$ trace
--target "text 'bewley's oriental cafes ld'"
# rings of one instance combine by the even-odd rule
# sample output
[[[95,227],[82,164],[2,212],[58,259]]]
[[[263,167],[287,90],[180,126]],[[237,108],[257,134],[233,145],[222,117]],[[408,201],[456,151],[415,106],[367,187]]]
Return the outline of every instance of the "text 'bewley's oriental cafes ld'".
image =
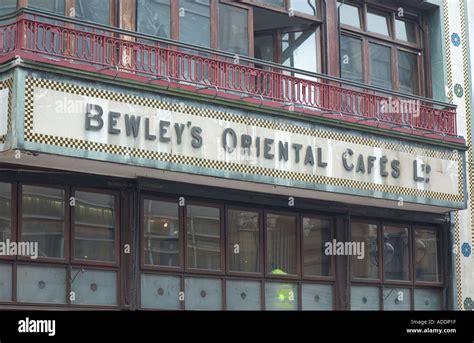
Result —
[[[23,256],[0,256],[0,308],[106,308],[129,309],[423,309],[450,309],[451,236],[452,211],[466,208],[465,147],[463,138],[449,132],[454,126],[444,121],[454,110],[418,100],[419,114],[389,112],[376,96],[366,90],[344,92],[343,80],[304,77],[280,65],[259,67],[251,60],[234,62],[227,54],[193,52],[191,46],[142,40],[134,33],[92,24],[24,9],[6,19],[3,30],[10,24],[15,45],[1,55],[0,92],[0,155],[2,167],[0,183],[0,240],[38,241],[38,258],[33,261]],[[366,256],[325,255],[325,242],[364,242]],[[97,59],[75,58],[78,49]],[[154,69],[154,75],[143,69],[145,64]],[[77,32],[90,32],[83,39]],[[246,82],[245,90],[235,85]],[[354,110],[367,115],[350,115]]]

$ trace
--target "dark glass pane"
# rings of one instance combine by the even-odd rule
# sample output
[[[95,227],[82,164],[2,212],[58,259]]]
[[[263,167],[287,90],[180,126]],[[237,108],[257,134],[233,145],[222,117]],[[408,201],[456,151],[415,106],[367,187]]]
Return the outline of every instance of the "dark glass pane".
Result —
[[[394,227],[384,226],[383,252],[384,262],[384,272],[386,280],[410,280],[409,269],[409,241],[408,228]]]
[[[327,276],[331,275],[331,256],[325,255],[325,246],[326,242],[331,242],[332,238],[330,223],[330,221],[316,218],[303,218],[303,258],[304,262],[303,267],[305,276]]]
[[[210,47],[210,0],[202,0],[198,2],[191,0],[179,0],[180,14],[179,20],[180,26],[180,41],[181,41],[195,45],[206,47]]]
[[[296,218],[293,216],[280,215],[274,214],[268,214],[266,218],[267,242],[267,273],[278,275],[296,275],[297,271],[297,253],[296,230]]]
[[[342,78],[358,82],[363,82],[362,57],[362,40],[343,35],[341,35],[341,76]]]
[[[376,44],[370,43],[370,62],[371,72],[370,79],[372,85],[388,89],[392,88],[391,60],[391,49],[387,47]]]
[[[297,32],[282,33],[281,44],[282,48],[281,55],[283,65],[299,69],[316,72],[316,50],[315,31],[301,31]]]
[[[248,55],[249,40],[248,27],[248,13],[246,9],[244,9],[224,4],[219,4],[219,29],[220,49],[240,55]]]
[[[0,242],[4,242],[8,239],[11,239],[11,184],[7,183],[0,183]]]
[[[281,311],[290,310],[298,310],[298,289],[296,284],[284,282],[285,283],[269,282],[265,282],[265,310],[277,310]]]
[[[261,59],[267,61],[274,62],[274,47],[273,36],[271,35],[259,35],[254,37],[254,48],[255,58]]]
[[[352,277],[357,278],[364,278],[379,279],[379,268],[378,247],[377,243],[378,239],[377,224],[352,222],[351,225],[352,242],[361,242],[364,246],[364,254],[363,258],[354,254],[351,259],[352,263]]]
[[[58,14],[63,15],[65,14],[64,5],[64,0],[28,0],[28,7],[33,8],[40,9],[40,10],[52,12]]]
[[[15,11],[17,7],[17,0],[2,0],[0,3],[0,16],[11,13]]]
[[[145,264],[154,265],[170,266],[177,267],[180,265],[180,251],[179,240],[180,234],[178,204],[169,202],[150,200],[145,200],[143,209],[144,215],[143,227],[144,237],[144,244]]]
[[[374,13],[368,12],[367,15],[367,27],[368,31],[380,34],[382,35],[389,36],[388,21],[386,16]]]
[[[414,242],[413,246],[415,255],[415,272],[417,281],[441,282],[440,252],[440,242],[438,232],[434,230],[422,229],[416,229],[414,235]]]
[[[254,212],[237,210],[228,210],[228,220],[227,224],[228,240],[229,268],[232,271],[247,272],[260,272],[260,264],[259,253],[260,249],[259,228],[259,216],[258,212]]]
[[[400,91],[403,92],[413,94],[419,94],[418,66],[418,56],[415,54],[402,51],[398,51],[398,71],[399,77]]]
[[[396,19],[395,21],[396,31],[396,38],[400,40],[402,40],[413,43],[416,43],[416,27],[415,23]]]
[[[74,225],[74,254],[76,259],[100,261],[106,261],[110,262],[115,261],[115,254],[116,226],[114,197],[111,195],[78,191],[75,192]]]
[[[137,0],[137,31],[143,33],[159,37],[170,38],[170,0]]]
[[[75,4],[76,18],[106,25],[110,24],[110,0],[75,0]]]
[[[190,205],[187,209],[187,267],[194,268],[214,270],[221,270],[221,249],[220,244],[221,240],[220,229],[220,212],[219,208]]]
[[[22,214],[21,241],[38,242],[38,257],[64,258],[64,215],[65,211],[64,202],[64,190],[61,189],[24,185],[22,187]]]
[[[290,7],[295,11],[296,11],[316,16],[317,14],[317,1],[315,0],[292,0],[291,3]]]
[[[360,20],[360,14],[359,9],[358,7],[347,4],[343,4],[340,8],[340,23],[343,24],[349,25],[360,28],[361,27]]]
[[[260,3],[276,6],[281,7],[285,6],[284,5],[284,0],[254,0],[255,2]]]

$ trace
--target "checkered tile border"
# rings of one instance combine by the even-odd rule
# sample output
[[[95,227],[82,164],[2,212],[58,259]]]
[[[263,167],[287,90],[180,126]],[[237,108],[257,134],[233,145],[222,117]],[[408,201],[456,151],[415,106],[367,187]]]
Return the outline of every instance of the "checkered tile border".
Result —
[[[7,112],[7,132],[10,132],[11,128],[12,118],[12,97],[13,79],[6,79],[8,80],[0,81],[0,90],[7,88],[9,89],[8,99]],[[0,144],[5,144],[7,140],[7,135],[1,135],[0,138]]]
[[[122,155],[196,167],[207,168],[298,181],[379,192],[391,193],[400,196],[420,197],[453,202],[463,202],[462,185],[460,194],[448,194],[389,185],[384,185],[347,179],[343,179],[247,165],[186,156],[175,155],[146,150],[47,135],[33,133],[33,100],[34,88],[44,88],[78,95],[87,96],[128,103],[188,114],[277,130],[358,144],[390,150],[415,153],[417,149],[406,145],[399,145],[362,137],[345,135],[341,133],[296,126],[269,120],[195,107],[181,103],[172,103],[159,100],[125,94],[44,79],[28,77],[26,81],[25,120],[25,141],[78,149]],[[424,155],[438,158],[451,159],[457,159],[460,167],[461,160],[456,152],[440,152],[432,150],[423,151]]]

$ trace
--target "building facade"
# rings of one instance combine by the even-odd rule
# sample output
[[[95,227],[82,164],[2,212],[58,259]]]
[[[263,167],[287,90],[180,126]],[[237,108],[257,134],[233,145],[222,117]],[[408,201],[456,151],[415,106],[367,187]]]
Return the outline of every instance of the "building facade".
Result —
[[[0,9],[0,243],[0,309],[25,309],[260,310],[439,310],[472,308],[470,275],[472,147],[468,28],[474,25],[466,19],[472,6],[461,0],[402,1],[270,0],[1,0]]]

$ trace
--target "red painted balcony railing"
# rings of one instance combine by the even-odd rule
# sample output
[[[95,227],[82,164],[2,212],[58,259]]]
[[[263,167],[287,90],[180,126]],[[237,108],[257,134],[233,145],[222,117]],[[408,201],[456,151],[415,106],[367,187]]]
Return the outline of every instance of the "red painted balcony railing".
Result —
[[[251,99],[256,103],[293,110],[297,113],[334,117],[344,121],[355,122],[423,135],[440,135],[444,137],[456,137],[456,107],[452,105],[327,76],[290,68],[285,66],[173,41],[99,25],[64,17],[54,16],[38,11],[24,9],[8,17],[0,18],[0,61],[16,56],[26,59],[38,59],[45,62],[75,68],[115,74],[115,76],[143,79],[149,82],[160,82],[172,87],[194,87],[195,91],[205,90],[208,94],[214,92],[216,96],[231,97],[243,100]]]

